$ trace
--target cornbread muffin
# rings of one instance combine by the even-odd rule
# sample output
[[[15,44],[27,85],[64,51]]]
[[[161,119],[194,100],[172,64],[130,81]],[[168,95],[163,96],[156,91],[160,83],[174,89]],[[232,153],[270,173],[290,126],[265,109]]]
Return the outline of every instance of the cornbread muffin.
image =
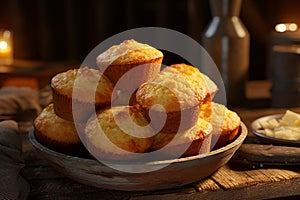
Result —
[[[162,132],[159,133],[154,136],[153,143],[150,150],[155,151],[163,148],[161,154],[162,156],[167,157],[172,157],[174,158],[179,155],[182,157],[192,156],[200,154],[207,153],[210,151],[210,146],[212,129],[212,125],[206,121],[200,118],[199,117],[197,123],[193,127],[182,133],[180,133],[175,136],[171,134],[167,134]],[[165,146],[168,145],[170,146]]]
[[[205,85],[196,85],[194,80],[177,70],[173,69],[162,71],[153,79],[141,85],[136,93],[136,101],[142,108],[148,120],[151,120],[151,125],[157,133],[161,128],[161,124],[165,121],[165,123],[161,131],[167,133],[172,133],[183,132],[195,125],[198,119],[199,107],[204,101],[207,95],[207,91]],[[165,120],[164,116],[166,116],[166,120]]]
[[[60,73],[53,77],[51,81],[51,85],[53,97],[54,109],[55,113],[62,118],[68,120],[73,121],[73,117],[72,108],[76,109],[76,121],[81,122],[86,121],[94,109],[99,109],[105,106],[110,105],[112,96],[113,89],[113,85],[109,79],[103,75],[97,70],[86,67],[78,69],[72,69],[65,72]]]
[[[111,106],[117,106],[128,105],[132,106],[137,105],[136,98],[136,91],[138,90],[136,90],[133,92],[124,91],[118,90],[114,96],[116,97],[112,103]]]
[[[43,110],[34,121],[34,130],[35,136],[39,142],[52,149],[65,153],[74,154],[81,151],[84,148],[79,137],[75,126],[73,122],[63,119],[57,116],[54,112],[53,103],[44,108]]]
[[[147,121],[140,110],[136,107],[130,106],[120,106],[116,107],[113,107],[102,110],[97,113],[97,116],[91,117],[88,121],[85,130],[85,136],[89,152],[95,157],[99,159],[118,160],[130,160],[138,158],[143,154],[131,154],[134,153],[143,153],[147,151],[150,147],[152,143],[152,135],[154,134],[150,126],[145,126],[149,123]],[[142,131],[134,125],[142,126],[143,130]]]
[[[224,146],[228,144],[235,139],[238,134],[241,121],[239,116],[234,112],[226,108],[224,105],[213,102],[208,102],[210,103],[203,104],[200,109],[200,117],[205,120],[212,124],[213,128],[212,143],[212,148],[216,149]]]
[[[161,65],[163,57],[163,53],[147,44],[142,44],[132,39],[130,40],[126,40],[119,45],[115,45],[110,48],[106,51],[99,55],[96,60],[99,68],[101,72],[102,72],[115,84],[117,89],[133,92],[141,84],[153,78],[160,70]],[[120,79],[121,83],[117,84]],[[128,71],[129,73],[125,75]]]
[[[218,88],[216,85],[209,77],[202,73],[196,68],[190,65],[184,64],[180,63],[182,64],[175,64],[168,67],[163,70],[172,72],[175,68],[175,70],[186,75],[190,77],[194,83],[193,85],[197,87],[199,89],[204,89],[207,94],[206,100],[209,101],[213,99],[218,90]]]

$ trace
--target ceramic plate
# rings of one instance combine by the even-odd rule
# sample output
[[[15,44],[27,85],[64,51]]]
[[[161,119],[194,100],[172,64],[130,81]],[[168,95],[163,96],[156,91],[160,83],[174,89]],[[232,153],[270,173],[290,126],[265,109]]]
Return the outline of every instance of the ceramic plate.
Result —
[[[262,128],[260,124],[261,121],[268,121],[274,118],[278,119],[282,117],[284,115],[282,114],[276,114],[274,115],[270,115],[262,117],[257,119],[251,123],[251,132],[262,140],[263,142],[276,145],[293,146],[300,146],[300,141],[289,140],[281,139],[273,137],[268,136],[258,132],[256,131]]]

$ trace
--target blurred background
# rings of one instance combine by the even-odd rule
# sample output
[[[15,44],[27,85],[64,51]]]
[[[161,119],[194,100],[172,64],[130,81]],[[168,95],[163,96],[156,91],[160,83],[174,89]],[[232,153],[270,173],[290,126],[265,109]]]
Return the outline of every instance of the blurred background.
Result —
[[[176,30],[188,35],[197,41],[201,44],[201,36],[212,17],[208,0],[148,0],[144,1],[136,0],[75,0],[0,0],[0,28],[10,29],[13,33],[14,59],[27,60],[57,61],[72,60],[80,61],[97,45],[109,37],[122,31],[134,28],[148,26],[155,26],[168,28]],[[299,9],[300,1],[294,0],[243,0],[241,10],[240,17],[250,34],[250,52],[249,75],[249,80],[263,80],[268,78],[267,71],[269,46],[272,32],[277,24],[281,23],[292,22],[300,25]]]
[[[138,27],[149,26],[156,26],[168,28],[176,30],[186,34],[200,42],[201,35],[211,19],[211,12],[209,8],[208,0],[149,0],[145,1],[133,0],[75,0],[0,0],[0,27],[12,30],[14,35],[14,58],[19,59],[46,60],[63,60],[70,59],[81,60],[87,55],[89,51],[102,41],[111,36],[125,30]],[[275,25],[281,22],[294,22],[300,24],[299,9],[300,1],[294,0],[287,0],[283,1],[279,0],[244,0],[242,4],[241,12],[240,16],[251,36],[250,55],[250,62],[249,75],[250,79],[262,79],[266,78],[266,70],[267,46],[270,32],[274,30]]]

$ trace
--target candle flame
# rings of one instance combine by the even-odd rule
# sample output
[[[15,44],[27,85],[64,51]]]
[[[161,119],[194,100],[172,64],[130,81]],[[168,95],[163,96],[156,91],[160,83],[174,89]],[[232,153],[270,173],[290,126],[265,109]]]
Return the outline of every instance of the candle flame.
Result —
[[[3,50],[7,49],[8,46],[6,41],[1,41],[0,44],[0,49]]]

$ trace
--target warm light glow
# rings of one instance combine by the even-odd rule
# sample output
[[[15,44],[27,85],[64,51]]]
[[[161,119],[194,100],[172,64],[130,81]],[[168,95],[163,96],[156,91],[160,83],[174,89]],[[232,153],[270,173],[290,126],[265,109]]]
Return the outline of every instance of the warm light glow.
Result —
[[[6,41],[1,41],[0,44],[0,49],[3,50],[7,49],[8,46]]]
[[[278,32],[285,32],[286,30],[286,25],[284,24],[278,24],[275,26],[275,30]]]
[[[296,31],[298,27],[297,28],[297,24],[293,23],[291,23],[290,25],[289,23],[288,29],[291,31]]]
[[[275,26],[275,30],[278,32],[295,31],[299,28],[298,27],[297,24],[293,23],[281,23],[279,24],[278,24]]]
[[[6,30],[0,29],[0,65],[9,65],[12,63],[13,59],[13,52],[12,45],[13,47],[12,35],[10,31],[8,30]]]

